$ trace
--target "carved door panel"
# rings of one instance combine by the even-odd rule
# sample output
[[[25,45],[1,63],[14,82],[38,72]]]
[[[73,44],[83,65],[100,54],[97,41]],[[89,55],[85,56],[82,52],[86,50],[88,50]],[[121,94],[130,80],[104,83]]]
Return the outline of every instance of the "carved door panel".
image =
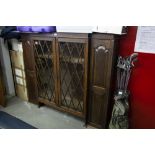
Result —
[[[107,109],[109,97],[109,91],[111,76],[112,61],[113,51],[113,45],[114,41],[112,40],[106,40],[96,39],[92,39],[91,46],[92,44],[91,53],[91,69],[90,67],[91,73],[91,79],[90,92],[90,96],[89,101],[90,99],[89,110],[89,121],[95,126],[100,128],[105,127],[107,114]]]

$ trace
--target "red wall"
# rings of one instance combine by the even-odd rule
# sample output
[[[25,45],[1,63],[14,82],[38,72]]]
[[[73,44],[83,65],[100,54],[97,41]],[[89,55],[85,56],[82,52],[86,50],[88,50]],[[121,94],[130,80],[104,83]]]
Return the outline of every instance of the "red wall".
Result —
[[[130,109],[131,107],[130,114],[130,127],[133,128],[155,128],[155,54],[153,54],[139,53],[138,60],[138,61],[132,73],[131,79],[129,85],[130,93]],[[124,56],[128,55],[134,52],[135,41],[136,37],[137,27],[135,26],[130,26],[128,30],[128,34],[124,36],[121,37],[120,42],[120,47],[119,54],[123,55]]]

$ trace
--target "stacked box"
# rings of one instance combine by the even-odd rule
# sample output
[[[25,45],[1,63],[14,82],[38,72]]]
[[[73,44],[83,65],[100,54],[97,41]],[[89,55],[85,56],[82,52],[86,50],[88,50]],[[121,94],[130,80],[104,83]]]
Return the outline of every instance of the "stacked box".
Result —
[[[27,90],[26,84],[25,73],[24,65],[23,56],[23,51],[21,47],[22,47],[20,42],[18,43],[17,41],[13,40],[12,42],[13,48],[14,49],[10,51],[11,55],[10,53],[11,57],[12,67],[14,78],[16,93],[17,96],[22,99],[28,101]]]

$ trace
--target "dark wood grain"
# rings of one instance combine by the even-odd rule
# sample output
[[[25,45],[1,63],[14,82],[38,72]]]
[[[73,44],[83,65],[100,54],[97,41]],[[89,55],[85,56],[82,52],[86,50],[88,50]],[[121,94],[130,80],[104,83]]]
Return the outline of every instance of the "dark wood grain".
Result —
[[[110,99],[111,89],[110,89],[112,78],[111,78],[113,70],[114,64],[113,65],[114,53],[115,52],[114,47],[116,40],[117,40],[115,35],[107,34],[95,34],[92,36],[91,47],[91,56],[90,73],[90,77],[89,96],[89,108],[88,120],[89,124],[90,124],[98,128],[106,128],[107,120],[107,113],[110,103]],[[101,46],[106,48],[104,49],[106,50],[99,49],[101,50],[96,51],[96,49]]]
[[[69,33],[63,33],[43,34],[33,34],[29,33],[31,34],[24,34],[22,35],[22,39],[24,51],[24,59],[26,71],[27,86],[28,86],[29,101],[35,103],[41,102],[42,103],[55,108],[61,111],[67,112],[74,115],[79,117],[84,118],[86,117],[87,99],[87,87],[88,57],[88,34],[81,34],[75,33],[77,34]],[[66,107],[61,104],[62,100],[61,101],[62,96],[61,87],[62,89],[61,78],[60,58],[59,43],[62,42],[78,44],[79,43],[84,44],[84,56],[83,60],[78,64],[83,65],[84,69],[83,81],[84,81],[82,84],[84,89],[83,90],[83,112],[80,112],[71,108]],[[45,98],[40,98],[42,97],[38,96],[37,85],[35,62],[34,50],[35,50],[33,46],[35,40],[38,40],[51,41],[52,50],[51,53],[51,58],[53,62],[54,66],[54,70],[55,88],[55,99],[50,101]],[[72,59],[72,63],[76,62],[77,64],[78,57],[73,57]],[[43,60],[44,56],[40,56],[40,60],[42,58]],[[76,82],[76,79],[73,80]],[[83,63],[82,61],[84,61],[84,65]],[[52,69],[51,72],[53,71]]]
[[[28,35],[24,36],[22,36],[23,53],[24,63],[26,75],[26,80],[27,88],[28,98],[30,102],[35,103],[37,104],[38,102],[38,96],[37,85],[35,69],[34,52],[33,53],[32,38]]]
[[[38,98],[37,89],[36,80],[36,76],[35,71],[31,71],[27,70],[26,72],[26,76],[27,86],[28,96],[29,102],[31,102],[37,104],[38,104]]]
[[[56,44],[57,58],[57,69],[58,83],[59,101],[58,105],[64,110],[69,112],[70,113],[78,116],[84,118],[86,117],[86,113],[87,99],[87,78],[88,72],[87,74],[88,70],[88,37],[87,39],[79,38],[75,38],[77,37],[76,34],[73,34],[76,36],[70,35],[67,37],[73,37],[72,38],[66,38],[67,36],[66,34],[64,38],[59,38],[59,36],[56,40]],[[83,112],[79,112],[74,110],[70,108],[67,108],[61,104],[62,100],[61,97],[62,99],[62,93],[61,88],[62,90],[62,85],[60,81],[61,81],[61,75],[60,58],[59,43],[62,43],[60,42],[67,43],[83,43],[84,45],[84,80],[83,84],[84,92],[83,97],[84,95],[83,100]],[[86,36],[85,34],[84,36]],[[80,38],[80,35],[79,36]]]
[[[51,49],[50,52],[50,57],[48,54],[46,57],[46,55],[43,56],[42,54],[42,58],[47,58],[49,61],[50,59],[53,64],[53,68],[52,66],[48,66],[51,71],[52,74],[53,72],[54,88],[55,89],[52,93],[56,94],[55,95],[54,99],[51,99],[48,103],[47,101],[43,96],[42,101],[44,101],[43,103],[47,104],[47,103],[49,104],[50,102],[51,105],[56,104],[58,104],[58,92],[57,79],[58,81],[57,76],[57,66],[56,57],[55,42],[55,38],[53,36],[49,36],[43,35],[37,34],[39,35],[33,35],[31,36],[32,40],[32,44],[34,45],[36,40],[37,41],[43,41],[48,42],[46,41],[50,42],[51,46],[50,44]],[[34,54],[35,49],[34,46],[32,48]],[[45,52],[43,48],[42,50],[44,51],[41,51],[45,54],[46,50]],[[38,85],[40,84],[38,83],[37,83],[38,81],[36,80],[37,86]],[[34,56],[34,60],[36,59]],[[47,75],[42,75],[45,76]],[[38,55],[37,56],[38,58]],[[38,97],[39,99],[39,96]],[[39,101],[40,103],[40,100]]]
[[[6,106],[5,94],[4,85],[2,72],[1,67],[1,61],[0,64],[0,105],[2,106]]]
[[[28,90],[29,101],[35,103],[40,102],[44,104],[52,107],[60,111],[66,112],[75,116],[85,119],[86,123],[97,128],[105,128],[108,123],[109,116],[108,115],[109,109],[112,104],[112,95],[113,91],[111,86],[114,81],[113,75],[114,71],[113,69],[115,64],[115,57],[117,50],[117,43],[119,36],[111,34],[103,34],[95,33],[91,35],[86,34],[74,33],[55,33],[51,34],[23,34],[22,40],[23,44],[24,52],[24,59],[26,71],[26,75]],[[51,70],[51,72],[54,71],[55,87],[55,99],[50,101],[45,98],[38,97],[35,63],[33,44],[33,40],[38,40],[51,41],[52,50],[51,53],[51,58],[53,62],[54,66]],[[62,87],[61,79],[62,71],[61,65],[64,63],[68,68],[68,72],[75,72],[71,68],[72,63],[76,63],[76,67],[72,67],[76,70],[78,66],[82,65],[84,69],[83,76],[82,80],[83,80],[82,86],[83,88],[83,111],[74,110],[72,107],[68,107],[62,104]],[[70,52],[73,50],[68,47],[70,43],[73,44],[84,44],[84,54],[82,60],[78,61],[78,57],[76,58],[74,54],[78,51]],[[67,48],[64,50],[68,50],[71,55],[71,52],[74,56],[70,55],[67,57],[61,54],[59,44],[67,44]],[[79,81],[78,72],[77,70],[74,75],[78,77],[72,77],[74,82]],[[73,90],[78,94],[78,90]],[[62,60],[64,62],[61,64]],[[72,89],[74,89],[72,84]],[[78,85],[76,89],[79,87]]]

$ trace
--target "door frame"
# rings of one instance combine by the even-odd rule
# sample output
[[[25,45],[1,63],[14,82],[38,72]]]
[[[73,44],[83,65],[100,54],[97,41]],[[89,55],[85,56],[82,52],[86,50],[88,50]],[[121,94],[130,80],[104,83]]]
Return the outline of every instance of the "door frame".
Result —
[[[49,101],[46,99],[39,97],[37,93],[38,99],[39,100],[37,101],[42,102],[46,104],[51,106],[52,105],[58,105],[58,88],[57,83],[58,83],[57,79],[58,81],[57,74],[57,69],[56,58],[55,41],[55,37],[51,37],[50,35],[50,37],[38,35],[37,36],[33,36],[31,37],[32,43],[32,49],[34,56],[34,65],[36,65],[35,59],[34,46],[34,40],[46,41],[50,41],[52,46],[52,49],[51,54],[53,57],[53,58],[51,57],[52,63],[53,61],[53,68],[50,68],[52,69],[50,70],[55,74],[53,74],[54,80],[54,84],[55,90],[54,88],[55,93],[55,97],[54,100]],[[35,73],[37,77],[37,73],[35,68]],[[55,70],[53,72],[52,70],[53,69]],[[38,89],[38,85],[37,88]],[[36,91],[38,92],[38,90]],[[37,79],[36,80],[37,82]]]
[[[87,79],[88,71],[88,38],[75,38],[57,37],[56,40],[56,48],[57,54],[56,52],[57,58],[56,57],[57,66],[58,82],[59,101],[58,103],[59,107],[60,107],[65,111],[72,114],[82,118],[85,118],[86,120],[87,106],[87,95],[88,87],[87,89],[88,83],[87,85],[88,81]],[[78,43],[83,43],[85,44],[84,51],[84,76],[83,87],[84,91],[83,102],[83,112],[79,112],[65,107],[61,105],[61,83],[60,66],[60,59],[59,61],[60,55],[59,46],[59,42],[63,42]]]

